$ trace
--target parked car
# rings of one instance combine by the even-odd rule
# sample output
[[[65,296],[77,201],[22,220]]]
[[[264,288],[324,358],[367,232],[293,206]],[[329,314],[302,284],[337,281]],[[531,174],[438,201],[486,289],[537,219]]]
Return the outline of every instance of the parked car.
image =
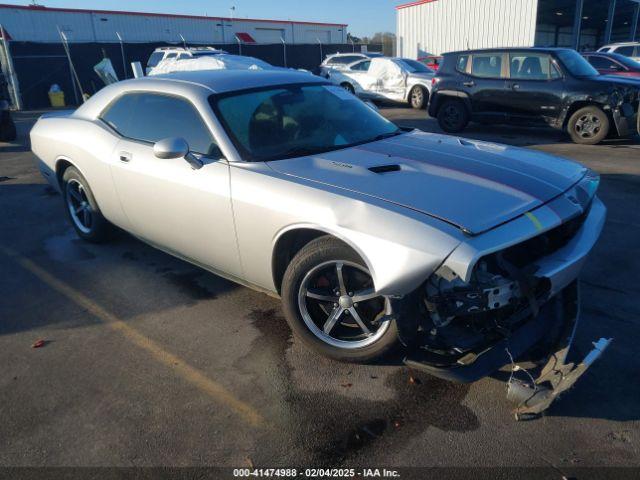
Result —
[[[155,49],[148,60],[145,73],[148,75],[153,68],[163,61],[169,59],[185,59],[198,58],[206,56],[211,56],[228,53],[226,51],[207,46],[199,47],[184,47],[173,46],[169,47],[160,47]]]
[[[346,70],[348,66],[358,61],[363,60],[380,57],[384,57],[382,53],[374,52],[355,52],[351,53],[339,53],[328,55],[319,67],[319,75],[326,78],[328,77],[328,71],[332,69],[335,70]]]
[[[159,75],[182,71],[215,70],[234,70],[238,69],[251,70],[279,70],[284,68],[274,66],[262,60],[252,57],[222,53],[214,56],[203,56],[183,58],[171,58],[163,60],[155,67],[148,72],[149,76]]]
[[[17,133],[15,124],[11,116],[10,106],[8,94],[7,83],[5,79],[4,74],[0,72],[0,141],[6,142],[15,141]]]
[[[441,56],[424,56],[426,57],[421,57],[417,60],[423,63],[433,71],[437,71],[439,67],[443,57]]]
[[[626,56],[632,58],[633,60],[640,61],[640,42],[626,42],[622,43],[617,43],[604,46],[598,49],[598,52],[607,53],[614,53]]]
[[[626,56],[615,53],[591,52],[581,54],[601,75],[617,75],[627,77],[636,77],[640,78],[640,63]]]
[[[363,98],[409,103],[413,108],[421,109],[427,106],[431,88],[431,83],[435,73],[423,64],[413,59],[380,57],[356,62],[341,70],[329,70],[329,79],[334,83]]]
[[[569,49],[541,48],[514,48],[510,49],[475,50],[447,53],[435,79],[428,113],[437,119],[442,129],[452,133],[462,131],[470,121],[517,124],[527,126],[546,125],[567,131],[574,142],[584,144],[596,144],[611,135],[626,136],[637,132],[640,85],[632,79],[601,75],[577,52]]]
[[[118,82],[101,90],[74,112],[43,115],[31,130],[31,144],[44,177],[62,193],[66,212],[79,237],[90,242],[106,241],[114,224],[160,249],[230,279],[281,298],[286,319],[299,340],[326,356],[345,361],[367,361],[381,356],[397,345],[404,345],[408,364],[450,380],[472,381],[491,373],[536,344],[572,340],[578,312],[577,277],[605,222],[605,207],[595,194],[599,180],[595,173],[573,162],[542,153],[399,128],[347,92],[319,77],[297,71],[231,71],[187,72]],[[553,356],[545,378],[555,385],[556,393],[543,399],[549,402],[587,367],[564,365],[564,354],[548,346]],[[603,339],[585,361],[589,365],[609,343]]]

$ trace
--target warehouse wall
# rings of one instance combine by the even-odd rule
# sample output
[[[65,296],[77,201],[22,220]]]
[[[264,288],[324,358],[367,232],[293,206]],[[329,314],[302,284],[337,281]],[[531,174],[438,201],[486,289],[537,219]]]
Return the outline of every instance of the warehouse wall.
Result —
[[[538,0],[426,0],[411,6],[397,8],[398,55],[415,58],[428,54],[440,54],[445,52],[470,48],[487,48],[509,46],[534,46]]]
[[[190,43],[236,43],[235,32],[248,33],[259,43],[280,43],[282,36],[287,43],[315,43],[319,40],[324,43],[347,43],[347,25],[341,25],[284,21],[275,21],[186,16],[130,14],[98,11],[72,11],[48,8],[15,7],[0,5],[0,21],[13,40],[36,42],[59,42],[58,26],[71,42],[118,42],[116,32],[119,32],[126,42],[181,42],[180,34]]]

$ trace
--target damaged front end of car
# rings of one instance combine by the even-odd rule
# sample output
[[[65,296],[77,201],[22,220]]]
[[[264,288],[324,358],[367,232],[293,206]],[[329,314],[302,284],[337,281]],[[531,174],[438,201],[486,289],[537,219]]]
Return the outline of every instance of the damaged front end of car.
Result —
[[[397,313],[401,339],[409,350],[404,362],[412,368],[452,381],[472,383],[509,365],[508,397],[517,403],[516,419],[539,414],[547,408],[559,394],[571,387],[608,346],[611,340],[603,338],[594,343],[594,348],[580,363],[567,362],[577,326],[579,314],[579,294],[578,275],[587,256],[600,234],[606,214],[606,208],[594,194],[598,176],[587,177],[571,191],[546,206],[556,217],[556,226],[544,230],[545,211],[541,210],[520,220],[521,225],[531,222],[540,232],[522,241],[488,253],[482,252],[480,239],[462,255],[453,254],[420,288],[407,297],[394,300],[393,310]],[[515,371],[524,369],[514,363],[526,353],[533,356],[534,367],[526,370],[526,377],[519,379]],[[470,270],[461,272],[457,267],[465,256],[472,258]],[[564,212],[564,220],[557,222],[558,212]],[[509,230],[505,225],[504,231],[493,234],[495,238]]]

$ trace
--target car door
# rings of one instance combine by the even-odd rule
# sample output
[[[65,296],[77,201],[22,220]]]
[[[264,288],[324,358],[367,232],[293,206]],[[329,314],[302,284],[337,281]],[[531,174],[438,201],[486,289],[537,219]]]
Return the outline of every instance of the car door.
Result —
[[[499,52],[484,52],[471,54],[471,60],[465,63],[465,72],[462,72],[462,89],[470,96],[472,107],[472,112],[476,120],[494,122],[505,121],[508,107],[506,96],[506,54]]]
[[[121,96],[100,117],[121,137],[112,155],[111,170],[115,187],[131,233],[163,249],[199,264],[233,275],[240,275],[240,270],[231,205],[228,162],[222,156],[209,129],[195,106],[186,98],[154,92],[137,92]],[[182,137],[189,143],[190,151],[204,163],[203,167],[196,170],[183,158],[161,159],[154,155],[154,143],[167,137]]]
[[[343,74],[352,80],[353,80],[356,91],[365,97],[370,91],[372,86],[375,82],[375,80],[368,72],[372,60],[368,60],[363,60],[349,66],[348,70],[344,71]]]
[[[564,90],[563,79],[551,56],[545,53],[529,52],[510,52],[509,57],[509,78],[506,92],[508,120],[517,123],[536,123],[545,124],[552,123],[558,116],[560,112]]]

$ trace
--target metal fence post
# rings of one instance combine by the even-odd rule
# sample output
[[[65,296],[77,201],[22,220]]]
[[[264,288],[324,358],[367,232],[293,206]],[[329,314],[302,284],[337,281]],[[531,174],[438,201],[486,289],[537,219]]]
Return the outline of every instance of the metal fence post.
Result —
[[[611,38],[613,29],[614,17],[615,19],[616,0],[610,0],[609,6],[608,19],[606,27],[604,43],[608,45],[611,41]]]
[[[284,38],[281,37],[281,41],[283,45],[283,51],[284,67],[287,68],[287,56],[286,43],[284,39]]]
[[[241,44],[241,42],[237,35],[235,35],[236,40],[238,44],[238,49],[239,55],[242,55]]]
[[[120,45],[121,53],[123,68],[123,73],[124,79],[128,79],[127,71],[125,55],[124,48],[123,39],[120,34],[116,30],[116,34],[119,40]]]
[[[10,49],[9,42],[6,37],[6,33],[2,25],[0,23],[0,35],[2,38],[4,57],[6,60],[6,67],[8,80],[11,87],[10,90],[12,105],[18,110],[22,110],[23,106],[17,76],[14,68],[13,61]]]
[[[320,53],[320,63],[322,63],[324,59],[322,47],[322,43],[318,37],[317,40],[317,41],[319,45]]]

